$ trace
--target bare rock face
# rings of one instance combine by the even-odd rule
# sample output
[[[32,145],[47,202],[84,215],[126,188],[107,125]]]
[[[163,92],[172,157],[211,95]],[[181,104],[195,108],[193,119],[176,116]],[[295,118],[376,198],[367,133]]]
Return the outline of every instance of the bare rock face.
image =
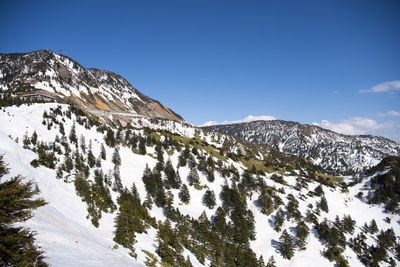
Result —
[[[0,54],[0,93],[10,93],[14,95],[34,92],[40,90],[60,97],[65,100],[78,104],[85,108],[123,112],[127,112],[148,117],[155,117],[174,120],[184,120],[181,116],[159,102],[144,95],[135,88],[126,80],[117,74],[105,70],[90,68],[84,68],[79,63],[64,55],[60,55],[48,50],[33,51],[35,52],[24,53]]]
[[[225,125],[216,125],[203,128],[209,131],[217,131],[222,133],[231,135],[246,141],[258,144],[267,144],[285,153],[295,155],[307,159],[327,170],[335,172],[339,174],[350,174],[362,172],[371,167],[376,165],[384,158],[388,156],[400,156],[400,144],[396,142],[383,137],[364,135],[353,136],[341,134],[312,125],[303,124],[287,121],[273,120],[275,121],[256,121],[244,123]]]

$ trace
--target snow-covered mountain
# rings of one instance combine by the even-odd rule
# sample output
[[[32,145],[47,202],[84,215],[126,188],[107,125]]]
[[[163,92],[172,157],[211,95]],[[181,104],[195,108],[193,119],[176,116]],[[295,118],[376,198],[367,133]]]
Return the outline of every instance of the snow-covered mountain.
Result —
[[[202,128],[211,131],[216,131],[234,136],[249,142],[260,144],[267,144],[285,153],[296,155],[303,158],[310,159],[315,163],[327,170],[339,173],[346,174],[361,172],[377,164],[384,158],[391,155],[400,156],[400,144],[396,142],[383,137],[364,135],[344,135],[312,125],[302,124],[294,122],[277,120],[271,121],[256,121],[236,124],[208,126]]]
[[[22,96],[28,93],[43,93],[54,97],[56,96],[60,97],[66,101],[74,102],[92,111],[103,110],[110,110],[116,112],[123,112],[142,115],[149,117],[157,117],[175,120],[183,120],[183,118],[159,102],[144,95],[135,88],[126,80],[122,77],[114,73],[99,69],[82,67],[79,63],[64,55],[57,54],[49,50],[40,50],[29,53],[0,54],[0,92],[16,94]]]
[[[36,241],[44,252],[45,262],[52,266],[262,266],[353,266],[400,265],[399,187],[400,161],[397,157],[386,158],[376,167],[363,175],[338,177],[326,172],[322,167],[341,172],[358,171],[377,164],[385,155],[399,155],[399,144],[383,138],[363,136],[345,136],[313,126],[280,121],[230,125],[219,132],[209,132],[186,123],[181,117],[158,102],[143,95],[118,74],[96,69],[86,69],[70,58],[45,50],[22,54],[0,54],[0,170],[4,170],[3,160],[11,172],[0,179],[0,184],[14,176],[21,174],[33,183],[48,204],[36,210],[33,217],[22,224],[37,233]],[[57,103],[42,103],[47,98]]]
[[[4,179],[20,174],[33,181],[48,204],[35,211],[35,216],[23,224],[37,233],[36,240],[45,253],[45,261],[53,266],[260,266],[333,266],[394,265],[400,265],[400,229],[398,207],[391,213],[386,213],[382,204],[368,204],[370,196],[383,194],[392,176],[390,171],[398,165],[383,166],[364,177],[337,177],[316,170],[310,165],[301,165],[301,160],[281,154],[273,161],[268,158],[268,150],[257,151],[255,147],[222,134],[208,133],[181,122],[156,119],[133,119],[124,127],[104,123],[95,116],[81,111],[76,106],[54,103],[35,103],[16,106],[2,107],[0,111],[0,153],[10,169],[10,174]],[[385,173],[389,175],[383,186],[374,186],[374,181]],[[123,218],[134,222],[125,227]],[[393,199],[397,198],[395,189]],[[375,221],[378,232],[373,226]]]

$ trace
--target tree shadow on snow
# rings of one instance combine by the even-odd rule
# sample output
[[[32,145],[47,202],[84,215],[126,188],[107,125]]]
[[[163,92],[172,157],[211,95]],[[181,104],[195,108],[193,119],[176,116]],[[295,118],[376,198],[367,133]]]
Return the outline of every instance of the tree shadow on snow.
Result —
[[[315,226],[314,225],[311,229],[311,233],[313,234],[315,238],[321,242],[320,238],[319,237],[318,233]]]
[[[273,220],[269,218],[268,220],[268,224],[269,224],[271,228],[274,228],[274,220]]]
[[[275,250],[275,252],[279,253],[280,242],[273,239],[271,241],[271,245]]]
[[[294,235],[296,235],[296,227],[289,227],[289,232],[293,234]]]

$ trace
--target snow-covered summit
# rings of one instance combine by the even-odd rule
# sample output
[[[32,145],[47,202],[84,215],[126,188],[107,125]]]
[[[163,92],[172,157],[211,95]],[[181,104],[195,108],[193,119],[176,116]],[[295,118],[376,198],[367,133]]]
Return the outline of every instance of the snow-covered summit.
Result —
[[[35,52],[24,53],[0,54],[0,91],[3,93],[22,94],[30,92],[36,92],[39,90],[62,97],[64,99],[75,103],[81,105],[86,108],[126,112],[143,115],[149,117],[157,117],[175,120],[183,120],[183,118],[159,102],[144,95],[135,88],[125,79],[119,75],[108,71],[92,68],[85,68],[77,62],[67,56],[55,53],[49,50],[40,50]]]

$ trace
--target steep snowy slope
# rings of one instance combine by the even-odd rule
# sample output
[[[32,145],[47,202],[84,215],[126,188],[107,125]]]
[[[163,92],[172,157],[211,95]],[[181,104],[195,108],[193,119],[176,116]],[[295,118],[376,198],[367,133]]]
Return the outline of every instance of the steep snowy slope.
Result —
[[[39,209],[26,225],[36,232],[39,245],[44,249],[47,260],[52,266],[98,266],[104,264],[111,266],[144,266],[147,256],[142,249],[156,254],[154,247],[156,236],[156,229],[150,229],[147,235],[138,235],[138,255],[137,260],[128,255],[128,250],[122,247],[115,248],[114,235],[114,214],[103,213],[99,228],[94,227],[87,217],[87,206],[76,193],[74,185],[71,181],[56,179],[56,171],[45,167],[33,168],[29,163],[38,156],[31,151],[24,149],[13,141],[9,136],[16,136],[22,141],[24,132],[30,134],[36,132],[40,141],[51,142],[59,132],[55,131],[49,131],[40,123],[43,112],[58,105],[52,104],[40,105],[8,108],[7,112],[2,111],[0,120],[3,126],[0,130],[0,154],[5,154],[4,158],[10,168],[10,177],[20,174],[35,182],[44,198],[50,203]],[[128,152],[127,161],[136,163],[135,165],[127,164],[120,170],[123,176],[130,180],[122,180],[128,188],[136,177],[140,181],[142,172],[146,164],[153,165],[155,160],[150,157],[141,157],[135,158],[135,154]],[[90,136],[93,141],[93,151],[99,153],[102,136],[93,129],[88,131],[78,125],[77,132],[85,136]],[[67,120],[64,125],[72,128],[72,120]],[[197,266],[195,257],[191,256],[193,265]],[[106,161],[103,169],[108,171]],[[112,151],[107,151],[111,158]],[[124,150],[120,154],[124,158]]]
[[[20,174],[35,182],[41,192],[41,196],[49,202],[49,204],[37,210],[34,217],[26,223],[26,226],[37,232],[37,238],[39,246],[45,251],[46,261],[53,266],[98,266],[102,264],[124,266],[144,266],[144,264],[134,263],[125,248],[113,249],[114,243],[112,240],[112,229],[107,229],[106,225],[112,225],[112,218],[103,218],[104,222],[99,229],[95,228],[86,218],[86,208],[80,198],[76,195],[74,186],[70,183],[64,183],[63,181],[55,179],[55,172],[44,167],[34,168],[28,163],[37,156],[33,152],[23,149],[1,131],[0,132],[0,153],[4,154],[4,158],[10,168],[10,177]],[[150,240],[149,247],[151,248],[152,240]]]
[[[152,117],[157,117],[178,120],[184,120],[180,116],[159,102],[144,95],[135,88],[127,81],[122,77],[114,73],[107,71],[98,69],[82,67],[79,63],[64,55],[57,54],[49,50],[41,50],[27,53],[0,54],[0,92],[7,93],[19,94],[23,95],[27,93],[40,92],[47,94],[54,97],[58,96],[65,100],[77,103],[87,108],[103,110],[109,110],[127,112]]]
[[[159,262],[178,262],[180,255],[194,266],[228,265],[255,266],[253,258],[267,260],[273,255],[277,266],[333,266],[335,262],[331,262],[321,254],[331,246],[322,240],[317,229],[326,218],[334,223],[336,216],[350,215],[355,221],[354,233],[345,233],[346,242],[340,255],[352,266],[362,266],[360,259],[350,245],[350,238],[354,238],[361,233],[365,233],[367,248],[379,245],[378,233],[368,234],[361,226],[375,220],[379,230],[393,229],[397,239],[400,234],[399,216],[395,214],[386,214],[380,205],[370,205],[356,196],[375,174],[348,188],[344,183],[352,181],[351,177],[339,178],[316,172],[306,168],[294,169],[290,166],[282,167],[265,165],[265,161],[240,155],[232,158],[215,137],[183,125],[165,121],[163,130],[154,124],[155,130],[149,129],[151,121],[143,121],[141,127],[135,118],[135,127],[116,128],[97,122],[76,109],[64,104],[34,104],[1,108],[0,113],[0,150],[14,175],[19,173],[34,181],[49,204],[37,210],[34,217],[25,224],[37,233],[37,241],[46,253],[48,263],[54,266],[97,266],[106,264],[112,266],[142,266],[150,261],[151,255]],[[148,207],[149,215],[155,219],[143,233],[136,233],[136,243],[132,244],[137,257],[130,257],[131,250],[113,242],[116,232],[115,219],[121,211],[119,183],[130,190],[134,183],[143,206]],[[87,171],[87,182],[94,186],[98,184],[96,171],[101,171],[102,182],[117,209],[104,211],[97,203],[85,202],[75,182]],[[306,239],[306,250],[299,250],[295,245],[295,255],[289,259],[282,257],[280,238],[284,230],[288,232],[292,241],[296,243],[296,225],[305,220],[310,232]],[[182,250],[173,240],[166,240],[161,231],[169,220]],[[380,265],[387,265],[391,258],[395,264],[400,264],[393,247],[387,249],[386,262],[380,261]],[[215,196],[215,205],[205,205],[204,196],[209,189]],[[285,218],[281,229],[275,231],[277,214],[281,208]],[[167,168],[169,159],[177,176],[172,175],[179,185],[175,186],[168,178],[171,174]],[[183,201],[181,197],[183,186],[188,188],[190,201]],[[95,164],[90,168],[90,152],[95,156]],[[320,205],[323,198],[327,201],[329,211]],[[253,225],[254,236],[250,238],[241,234],[250,233]],[[72,159],[72,168],[68,167],[68,159]],[[90,207],[101,213],[100,218]],[[101,157],[103,145],[106,157]],[[236,257],[229,257],[236,250]],[[315,222],[309,221],[313,214]],[[159,185],[150,183],[159,180]],[[99,226],[94,226],[97,217]],[[168,250],[173,257],[168,257]]]
[[[295,155],[312,160],[325,169],[345,174],[361,172],[377,164],[384,158],[390,155],[400,155],[400,144],[387,138],[372,136],[352,136],[340,134],[312,125],[302,124],[294,122],[276,120],[272,121],[256,121],[244,123],[225,125],[216,125],[203,128],[210,131],[218,131],[222,133],[228,134],[244,140],[260,144],[267,144],[276,148],[283,152]]]

